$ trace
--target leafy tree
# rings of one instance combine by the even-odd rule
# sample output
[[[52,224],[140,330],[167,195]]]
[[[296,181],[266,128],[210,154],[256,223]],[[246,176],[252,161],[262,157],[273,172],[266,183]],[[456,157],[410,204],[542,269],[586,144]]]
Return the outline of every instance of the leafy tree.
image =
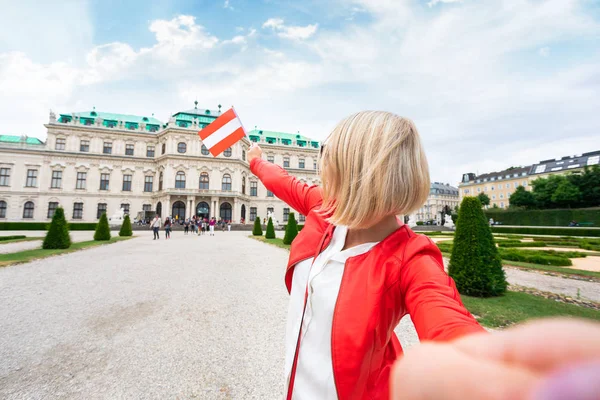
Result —
[[[551,197],[551,201],[556,205],[560,207],[566,207],[577,206],[580,201],[581,193],[578,187],[574,185],[566,179],[562,182],[561,182],[553,193]]]
[[[484,193],[480,193],[477,197],[482,205],[483,206],[489,206],[490,204],[490,198]]]
[[[129,215],[127,213],[124,218],[121,228],[119,232],[119,236],[131,236],[133,235],[131,222],[130,219]]]
[[[42,249],[66,249],[70,247],[71,241],[69,234],[68,226],[64,215],[64,211],[62,207],[58,207],[55,211],[51,224],[42,245]]]
[[[110,240],[111,237],[110,230],[106,213],[103,213],[98,224],[97,225],[94,236],[94,240],[99,241]]]
[[[291,244],[295,238],[298,234],[298,230],[297,223],[295,219],[295,214],[293,213],[289,213],[288,220],[288,222],[286,226],[285,235],[283,241],[284,244]]]
[[[580,204],[581,207],[593,207],[600,206],[600,165],[595,165],[591,167],[588,166],[584,167],[583,173],[574,173],[567,176],[567,179],[579,189],[581,193]]]
[[[552,201],[552,196],[560,184],[566,181],[568,179],[562,175],[552,175],[547,178],[539,178],[535,180],[531,183],[533,187],[533,192],[536,203],[537,206],[542,209],[555,208],[557,204]]]
[[[465,197],[461,204],[457,222],[448,272],[455,282],[460,294],[482,297],[486,297],[502,295],[506,291],[507,285],[505,274],[502,268],[501,259],[499,255],[489,226],[483,211],[481,203],[477,197]]]
[[[536,204],[534,194],[531,192],[526,190],[524,186],[519,186],[515,191],[515,192],[510,195],[509,200],[510,206],[517,207],[522,207],[528,209],[534,208]]]
[[[266,231],[265,238],[270,239],[274,239],[276,238],[274,226],[271,217],[269,217],[267,226]]]
[[[260,222],[260,217],[257,216],[254,222],[253,231],[253,235],[256,236],[262,236],[263,232],[262,233],[262,228]]]

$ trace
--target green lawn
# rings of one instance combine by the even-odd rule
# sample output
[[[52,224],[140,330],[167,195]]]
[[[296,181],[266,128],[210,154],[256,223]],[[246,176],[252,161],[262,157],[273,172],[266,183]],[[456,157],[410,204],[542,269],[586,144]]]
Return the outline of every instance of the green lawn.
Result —
[[[547,299],[529,294],[509,291],[504,296],[491,298],[479,298],[467,296],[461,296],[464,304],[471,313],[479,317],[479,321],[482,325],[493,328],[503,327],[534,318],[561,316],[580,317],[600,320],[600,311]],[[254,239],[289,250],[290,245],[284,245],[282,239],[266,239],[262,236],[249,236]],[[548,267],[548,270],[555,269],[560,273],[569,268]],[[527,263],[514,263],[518,265]],[[577,271],[587,273],[590,271]],[[448,258],[448,254],[443,254]],[[536,264],[531,264],[537,268]],[[598,273],[590,273],[598,275]]]
[[[563,303],[537,296],[525,293],[508,291],[504,296],[489,298],[478,298],[467,296],[461,296],[462,301],[468,310],[473,314],[479,317],[479,322],[483,325],[489,327],[502,327],[510,325],[534,318],[538,318],[560,316],[587,318],[595,320],[600,320],[600,311],[571,304]]]
[[[51,249],[53,250],[38,249],[28,250],[14,253],[0,254],[0,267],[15,264],[28,262],[34,260],[48,257],[56,255],[64,254],[76,251],[101,245],[113,243],[124,240],[131,239],[131,237],[123,237],[115,236],[117,237],[112,237],[110,241],[88,241],[73,243],[69,249]]]
[[[31,241],[37,241],[35,240],[41,241],[45,238],[43,237],[28,237],[24,238],[8,240],[4,240],[0,241],[0,245],[10,243],[22,242]]]

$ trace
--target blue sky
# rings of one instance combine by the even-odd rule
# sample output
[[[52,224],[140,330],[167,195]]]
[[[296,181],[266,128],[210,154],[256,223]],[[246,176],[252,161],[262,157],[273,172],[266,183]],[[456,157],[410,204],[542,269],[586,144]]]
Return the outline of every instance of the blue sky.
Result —
[[[301,133],[322,140],[345,115],[365,109],[384,109],[415,120],[429,157],[433,180],[456,183],[463,172],[484,172],[600,149],[600,0],[309,0],[300,2],[289,0],[160,0],[156,1],[74,0],[39,2],[24,0],[3,5],[3,23],[0,27],[0,133],[44,137],[49,108],[61,114],[92,109],[142,115],[152,114],[166,122],[172,113],[192,107],[196,98],[202,107],[235,104],[246,126]]]

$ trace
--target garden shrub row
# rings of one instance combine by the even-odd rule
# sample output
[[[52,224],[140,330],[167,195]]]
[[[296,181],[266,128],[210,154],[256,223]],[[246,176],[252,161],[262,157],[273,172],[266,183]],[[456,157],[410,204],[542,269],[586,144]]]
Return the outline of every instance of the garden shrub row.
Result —
[[[570,259],[566,257],[538,254],[533,254],[522,251],[510,249],[499,249],[501,258],[504,260],[514,261],[525,262],[544,265],[563,266],[572,266],[572,263]]]
[[[505,225],[534,226],[549,226],[566,227],[572,221],[576,221],[582,223],[593,223],[595,227],[600,227],[600,208],[587,208],[585,209],[563,209],[541,210],[495,210],[491,209],[485,210],[487,220],[493,218],[495,222],[500,222]]]
[[[10,236],[0,236],[0,241],[4,241],[21,239],[25,239],[27,237],[24,235],[14,235]]]
[[[524,247],[545,247],[547,243],[543,242],[523,242],[501,241],[497,241],[498,246],[501,247],[509,248]]]
[[[569,228],[570,227],[561,228],[553,228],[519,227],[511,227],[493,226],[491,232],[498,233],[534,234],[543,235],[555,235],[560,236],[564,235],[573,236],[581,236],[600,237],[600,229],[575,228],[577,227]]]

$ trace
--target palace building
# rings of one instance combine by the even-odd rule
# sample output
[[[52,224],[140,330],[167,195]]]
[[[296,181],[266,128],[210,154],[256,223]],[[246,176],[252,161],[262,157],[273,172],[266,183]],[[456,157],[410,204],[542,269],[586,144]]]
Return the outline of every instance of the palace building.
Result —
[[[272,195],[250,171],[246,156],[251,141],[259,143],[267,160],[283,167],[291,174],[311,185],[318,185],[317,163],[321,144],[302,135],[254,129],[244,138],[216,158],[210,155],[197,133],[219,116],[222,110],[199,109],[195,101],[195,108],[176,113],[165,124],[152,116],[137,116],[93,111],[56,115],[50,112],[46,142],[30,137],[0,135],[0,221],[49,221],[57,207],[62,206],[69,221],[93,222],[106,212],[109,217],[122,208],[134,218],[143,211],[154,211],[163,217],[170,216],[180,220],[194,215],[229,220],[238,223],[266,217],[272,211],[274,221],[285,222],[292,209]]]

